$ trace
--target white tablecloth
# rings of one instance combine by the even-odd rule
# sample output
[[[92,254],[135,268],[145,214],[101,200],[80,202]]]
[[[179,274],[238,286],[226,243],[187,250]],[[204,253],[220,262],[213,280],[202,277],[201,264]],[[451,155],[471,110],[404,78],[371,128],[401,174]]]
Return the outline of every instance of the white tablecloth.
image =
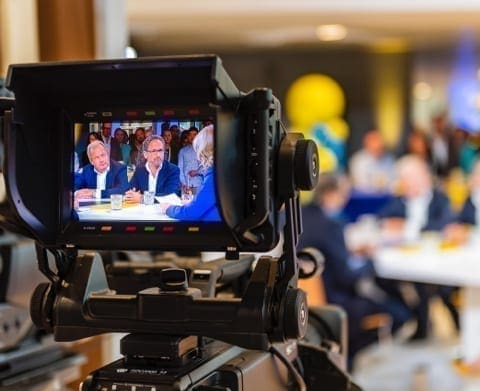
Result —
[[[176,221],[160,211],[158,203],[151,205],[145,205],[141,203],[133,204],[124,203],[124,207],[120,210],[110,210],[110,199],[103,199],[101,200],[95,200],[99,203],[96,205],[84,205],[87,204],[91,204],[93,200],[80,201],[80,206],[77,212],[80,221]],[[159,203],[166,202],[177,205],[181,204],[180,198],[173,194],[162,197],[155,197]]]
[[[388,247],[378,250],[375,257],[375,266],[378,273],[382,277],[402,280],[459,286],[464,288],[461,315],[461,329],[462,353],[466,363],[480,363],[480,244],[477,239],[468,245],[456,247],[442,247],[436,240],[426,240],[417,245],[398,247]]]

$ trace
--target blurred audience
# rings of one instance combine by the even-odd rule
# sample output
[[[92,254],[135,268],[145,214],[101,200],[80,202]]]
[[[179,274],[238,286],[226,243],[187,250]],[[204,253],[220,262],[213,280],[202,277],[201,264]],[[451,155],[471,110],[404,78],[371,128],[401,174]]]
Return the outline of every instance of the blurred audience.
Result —
[[[178,145],[173,142],[173,134],[172,130],[169,129],[171,128],[167,128],[162,130],[162,136],[165,142],[165,159],[170,162],[176,164],[178,163],[178,156],[179,150]]]
[[[474,164],[472,171],[469,177],[469,183],[470,193],[458,217],[458,221],[461,223],[468,224],[474,226],[480,225],[480,160],[477,159]]]
[[[178,166],[180,170],[180,178],[182,189],[185,193],[195,195],[203,182],[202,168],[196,152],[193,147],[193,142],[198,132],[197,128],[192,128],[186,132],[186,145],[181,148],[178,155]]]
[[[428,137],[424,131],[416,129],[414,129],[408,134],[407,141],[406,150],[406,154],[409,154],[417,156],[426,162],[430,165],[431,163],[431,154],[430,145]]]
[[[121,151],[120,146],[116,139],[112,135],[112,123],[108,122],[104,122],[101,127],[101,137],[103,142],[109,153],[111,160],[117,161],[121,161],[122,159]]]
[[[368,249],[361,249],[356,253],[348,252],[344,238],[344,226],[341,216],[342,209],[348,196],[348,187],[345,181],[331,174],[322,174],[316,187],[312,203],[302,208],[303,222],[304,231],[300,238],[298,248],[313,247],[319,250],[325,256],[325,267],[322,277],[328,302],[343,307],[348,314],[349,342],[349,362],[351,363],[356,353],[364,347],[376,341],[377,337],[376,332],[366,330],[361,326],[363,318],[369,315],[384,313],[391,315],[393,332],[411,317],[408,308],[402,301],[399,294],[393,286],[384,281],[384,285],[380,286],[372,263]]]
[[[380,132],[376,130],[371,130],[364,135],[363,142],[363,148],[355,153],[351,158],[349,164],[350,174],[353,187],[357,190],[368,193],[381,192],[387,192],[391,190],[392,178],[392,174],[394,163],[394,157],[386,151],[383,138]]]
[[[480,134],[469,133],[466,138],[466,140],[462,146],[460,150],[459,163],[460,167],[464,173],[468,175],[472,172],[473,166],[476,160],[479,156],[480,146]]]
[[[131,148],[130,157],[131,164],[138,166],[142,166],[146,163],[143,154],[142,145],[145,139],[145,129],[142,127],[138,127],[131,138],[129,143]]]
[[[399,239],[405,241],[414,241],[419,239],[422,231],[439,231],[455,217],[450,207],[448,198],[439,189],[435,188],[429,166],[421,157],[413,155],[406,155],[398,160],[395,167],[398,190],[400,194],[392,199],[379,213],[383,226]]]
[[[153,130],[151,126],[149,126],[145,128],[145,139],[153,135],[154,134]]]
[[[469,194],[460,211],[455,222],[447,226],[444,232],[446,239],[458,244],[463,244],[467,242],[471,229],[480,227],[480,160],[476,160],[469,178],[468,184],[469,186]]]
[[[443,178],[447,176],[451,168],[456,165],[456,162],[452,161],[453,155],[453,141],[451,129],[448,123],[448,119],[445,113],[441,113],[441,114],[434,116],[432,120],[432,126],[430,130],[431,140],[430,138],[432,167],[434,174]]]
[[[126,131],[120,128],[117,128],[114,133],[114,136],[120,147],[122,160],[126,165],[130,164],[130,156],[131,148],[129,144],[128,143],[128,135]]]
[[[90,160],[87,153],[88,145],[92,143],[94,141],[100,141],[102,140],[100,135],[96,132],[90,132],[87,137],[87,143],[85,151],[82,153],[81,157],[81,161],[80,163],[82,167],[90,163]]]
[[[453,221],[454,215],[450,207],[448,198],[439,189],[435,188],[430,170],[426,162],[421,156],[408,155],[399,159],[396,165],[396,172],[399,183],[400,195],[395,197],[380,211],[378,215],[382,222],[382,227],[387,233],[387,237],[411,243],[419,240],[422,232],[427,231],[440,231],[449,223]],[[451,301],[451,296],[455,288],[450,287],[423,284],[415,284],[416,291],[418,296],[418,303],[413,309],[417,322],[417,330],[412,339],[422,339],[427,337],[429,320],[429,301],[432,296],[439,295],[449,310],[457,328],[459,324],[458,313]]]

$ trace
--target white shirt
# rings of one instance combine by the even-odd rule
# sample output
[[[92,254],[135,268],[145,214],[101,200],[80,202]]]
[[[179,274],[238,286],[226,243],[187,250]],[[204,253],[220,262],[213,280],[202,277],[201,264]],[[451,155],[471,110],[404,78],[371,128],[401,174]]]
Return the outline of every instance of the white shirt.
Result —
[[[349,163],[350,175],[354,189],[365,192],[386,192],[390,191],[393,182],[394,160],[392,156],[388,154],[385,154],[378,158],[373,156],[365,150],[360,150],[352,156]]]
[[[100,197],[101,199],[101,191],[106,189],[106,177],[109,170],[109,166],[103,173],[99,173],[94,167],[94,170],[97,175],[96,181],[97,181],[96,185],[95,198],[99,199]]]
[[[159,168],[155,176],[153,174],[149,167],[149,166],[148,162],[145,166],[149,174],[148,183],[148,191],[156,193],[156,188],[158,176],[158,174],[161,169],[163,165],[163,162],[162,164]]]
[[[428,220],[428,211],[430,202],[432,198],[432,193],[428,192],[427,194],[410,199],[406,200],[406,220],[404,228],[404,238],[407,242],[412,241],[418,240],[423,227],[427,224]]]

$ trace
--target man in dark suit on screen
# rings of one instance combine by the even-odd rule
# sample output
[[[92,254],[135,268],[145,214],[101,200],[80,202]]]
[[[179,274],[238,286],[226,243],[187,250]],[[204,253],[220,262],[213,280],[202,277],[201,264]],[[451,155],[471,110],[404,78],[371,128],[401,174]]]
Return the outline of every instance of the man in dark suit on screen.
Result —
[[[107,149],[102,141],[94,141],[87,146],[87,153],[90,163],[83,167],[82,172],[75,174],[74,185],[75,199],[95,199],[108,198],[113,194],[123,194],[128,187],[127,171],[125,165],[111,160]]]
[[[154,135],[147,138],[144,142],[142,147],[143,153],[146,163],[144,166],[137,167],[134,174],[129,183],[129,189],[125,194],[125,200],[129,202],[141,202],[144,191],[154,192],[156,196],[165,196],[173,193],[178,194],[180,190],[180,171],[177,166],[165,160],[165,142],[161,136]]]
[[[110,156],[111,160],[119,162],[122,161],[122,156],[121,147],[119,143],[116,138],[111,136],[112,132],[112,123],[106,122],[102,124],[101,131],[101,137]]]

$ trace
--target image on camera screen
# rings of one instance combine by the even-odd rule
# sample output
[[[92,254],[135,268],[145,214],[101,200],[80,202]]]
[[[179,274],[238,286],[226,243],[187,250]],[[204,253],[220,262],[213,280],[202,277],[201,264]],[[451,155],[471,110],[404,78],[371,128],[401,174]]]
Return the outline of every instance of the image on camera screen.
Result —
[[[214,167],[214,125],[212,120],[137,120],[109,121],[99,120],[83,123],[75,123],[75,138],[73,184],[73,208],[78,220],[82,222],[162,221],[217,222],[222,221],[215,192]]]

